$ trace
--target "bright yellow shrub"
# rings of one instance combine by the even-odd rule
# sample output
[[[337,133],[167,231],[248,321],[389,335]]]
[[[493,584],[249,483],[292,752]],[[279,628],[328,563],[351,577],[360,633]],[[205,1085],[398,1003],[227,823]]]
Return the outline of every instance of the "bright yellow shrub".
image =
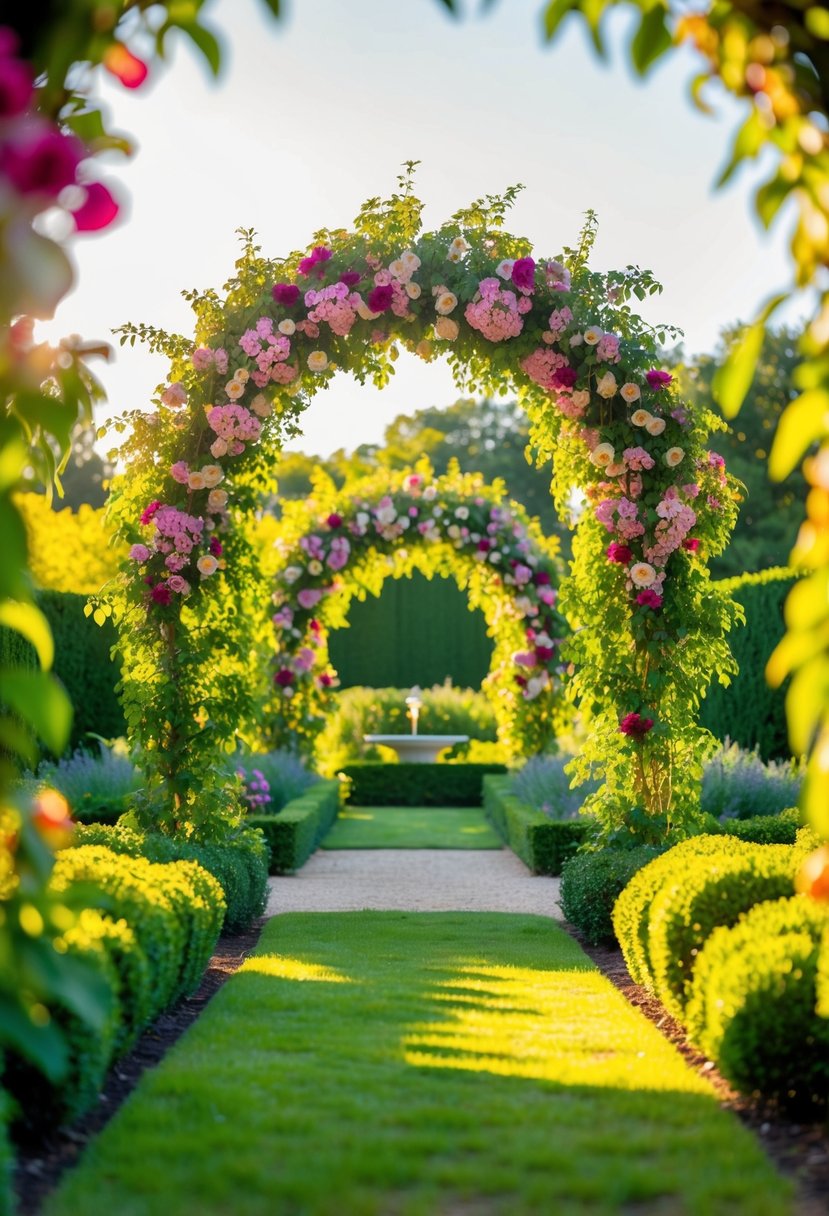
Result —
[[[52,510],[43,494],[26,493],[18,495],[16,501],[25,524],[30,552],[30,564],[36,584],[44,589],[85,594],[96,592],[117,573],[119,564],[126,552],[122,543],[114,543],[102,510],[83,504],[76,513],[68,508],[58,511]]]

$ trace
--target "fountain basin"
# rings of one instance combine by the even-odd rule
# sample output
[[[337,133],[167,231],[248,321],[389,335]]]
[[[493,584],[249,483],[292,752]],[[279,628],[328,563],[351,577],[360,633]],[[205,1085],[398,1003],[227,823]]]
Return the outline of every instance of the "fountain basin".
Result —
[[[448,735],[391,734],[364,735],[363,738],[366,743],[383,745],[395,750],[401,762],[414,763],[434,763],[440,751],[456,744],[468,742],[469,736]]]

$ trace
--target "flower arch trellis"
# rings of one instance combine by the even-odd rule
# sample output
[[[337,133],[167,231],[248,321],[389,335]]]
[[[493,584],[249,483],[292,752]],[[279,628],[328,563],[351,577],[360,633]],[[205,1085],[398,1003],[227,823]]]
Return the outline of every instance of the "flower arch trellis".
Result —
[[[417,569],[426,575],[450,578],[467,594],[470,608],[481,608],[494,644],[491,667],[483,686],[493,705],[500,738],[514,756],[531,755],[549,747],[568,716],[564,701],[560,644],[568,629],[555,604],[561,573],[558,538],[547,539],[519,504],[506,501],[503,484],[487,485],[479,475],[462,475],[456,466],[438,478],[425,458],[413,469],[379,473],[338,489],[325,474],[317,476],[310,501],[286,503],[276,544],[279,560],[273,599],[277,646],[274,662],[274,707],[269,734],[278,745],[310,744],[329,712],[336,673],[328,661],[327,633],[345,624],[352,597],[379,593],[386,579],[405,577]]]
[[[249,230],[226,292],[186,293],[197,316],[196,342],[144,326],[124,325],[121,342],[142,339],[172,359],[171,377],[151,412],[119,420],[133,432],[121,451],[130,471],[114,488],[111,513],[131,545],[131,565],[110,598],[120,629],[125,713],[147,775],[143,817],[166,830],[207,836],[226,831],[236,815],[214,760],[255,718],[267,694],[268,598],[250,526],[277,452],[314,394],[340,370],[385,385],[401,346],[429,361],[445,351],[460,388],[500,395],[513,392],[530,414],[534,443],[553,464],[553,495],[564,513],[575,485],[588,500],[574,539],[572,573],[561,586],[560,607],[575,631],[567,652],[576,672],[569,689],[591,718],[591,737],[575,768],[604,777],[605,784],[590,800],[607,833],[630,830],[656,838],[688,824],[698,806],[699,773],[710,736],[696,725],[696,710],[713,673],[726,680],[733,665],[725,639],[737,609],[711,587],[706,560],[724,547],[734,520],[738,493],[706,441],[717,419],[680,403],[658,361],[659,333],[636,316],[629,301],[660,290],[650,274],[635,267],[600,275],[587,268],[596,225],[590,215],[578,246],[553,259],[535,259],[527,242],[503,231],[504,216],[518,189],[477,201],[434,232],[423,233],[409,173],[390,200],[365,203],[353,230],[317,233],[311,251],[274,262],[263,257]]]

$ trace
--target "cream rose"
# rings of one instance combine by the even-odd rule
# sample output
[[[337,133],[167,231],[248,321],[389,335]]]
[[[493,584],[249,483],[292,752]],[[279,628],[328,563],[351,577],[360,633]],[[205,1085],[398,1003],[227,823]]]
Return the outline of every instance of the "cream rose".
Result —
[[[239,368],[234,374],[233,379],[244,386],[250,378],[250,374],[248,370],[244,368]]]
[[[224,479],[224,473],[222,469],[219,465],[214,464],[204,466],[201,470],[201,474],[205,485],[208,489],[212,489],[217,486]]]
[[[598,381],[596,385],[596,390],[599,395],[606,399],[612,398],[616,394],[618,386],[615,376],[610,372],[606,372]]]
[[[572,333],[567,340],[570,347],[578,347],[584,343],[584,336],[580,333]]]
[[[584,409],[590,404],[590,394],[588,390],[581,389],[583,390],[577,390],[571,393],[571,400],[573,405],[578,409]]]
[[[408,298],[414,300],[420,298],[422,291],[420,284],[410,281],[405,284],[405,288]]]
[[[615,477],[623,475],[626,471],[627,467],[623,461],[614,461],[606,466],[605,471],[608,476]]]
[[[651,586],[655,580],[656,576],[656,572],[653,566],[645,562],[639,562],[631,566],[629,572],[630,578],[634,585],[644,588]]]
[[[627,382],[621,387],[620,394],[629,405],[641,399],[641,391],[638,385],[631,382]]]
[[[402,259],[399,258],[392,261],[389,265],[388,269],[390,274],[395,278],[399,280],[405,276],[406,272]]]
[[[655,436],[662,434],[666,426],[665,420],[656,416],[652,416],[645,425],[647,430],[650,435]]]
[[[421,265],[421,260],[413,251],[407,250],[402,253],[400,259],[406,270],[409,274],[414,273]]]
[[[670,467],[676,467],[684,458],[685,454],[683,449],[679,447],[672,447],[666,451],[664,458],[666,464]]]
[[[596,326],[590,326],[583,332],[583,339],[585,343],[591,346],[598,345],[605,332]]]
[[[214,573],[218,567],[218,563],[215,557],[209,554],[205,554],[199,558],[196,564],[199,571],[203,578],[208,577]]]
[[[435,309],[437,313],[443,316],[449,315],[456,307],[458,302],[458,297],[453,293],[448,291],[441,294],[436,298],[435,305]]]
[[[217,437],[210,446],[210,451],[214,458],[218,458],[227,454],[228,448],[227,441],[220,437]]]
[[[630,420],[633,425],[641,427],[647,426],[648,422],[652,421],[652,416],[648,411],[643,408],[639,408],[632,413]]]
[[[202,472],[198,471],[189,472],[187,483],[189,489],[194,491],[206,488],[206,483]]]
[[[289,318],[287,318],[279,322],[277,329],[282,335],[290,337],[296,332],[296,325],[294,321]]]
[[[432,343],[424,338],[423,340],[419,341],[415,349],[415,353],[422,359],[427,361],[431,358],[434,349]]]
[[[261,418],[267,417],[272,413],[273,409],[272,403],[267,400],[261,392],[251,401],[251,409]]]
[[[366,320],[376,320],[381,314],[372,311],[362,299],[357,306],[357,312],[361,319]]]
[[[612,444],[604,442],[597,445],[590,454],[589,459],[596,467],[605,468],[615,461],[615,451]]]
[[[215,512],[223,510],[227,506],[228,497],[227,492],[223,490],[213,489],[208,496],[208,510]]]
[[[237,400],[245,393],[244,384],[235,378],[228,382],[225,388],[227,396],[230,400]]]
[[[317,373],[323,372],[328,366],[328,357],[325,352],[317,350],[311,352],[307,358],[307,365],[310,371]]]
[[[435,324],[435,333],[438,338],[451,341],[457,339],[459,332],[459,328],[458,323],[451,318],[446,316],[439,316]]]
[[[308,562],[308,572],[313,576],[317,576],[322,573],[323,567],[321,562],[317,559],[313,559]]]

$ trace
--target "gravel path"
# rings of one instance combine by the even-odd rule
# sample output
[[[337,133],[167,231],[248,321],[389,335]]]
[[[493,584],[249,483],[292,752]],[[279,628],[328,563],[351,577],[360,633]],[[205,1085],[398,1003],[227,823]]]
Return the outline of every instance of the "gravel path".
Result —
[[[404,910],[421,911],[496,911],[538,914],[563,919],[558,905],[559,879],[535,876],[510,850],[493,851],[443,850],[378,850],[318,851],[295,876],[271,878],[267,915],[298,911]]]

